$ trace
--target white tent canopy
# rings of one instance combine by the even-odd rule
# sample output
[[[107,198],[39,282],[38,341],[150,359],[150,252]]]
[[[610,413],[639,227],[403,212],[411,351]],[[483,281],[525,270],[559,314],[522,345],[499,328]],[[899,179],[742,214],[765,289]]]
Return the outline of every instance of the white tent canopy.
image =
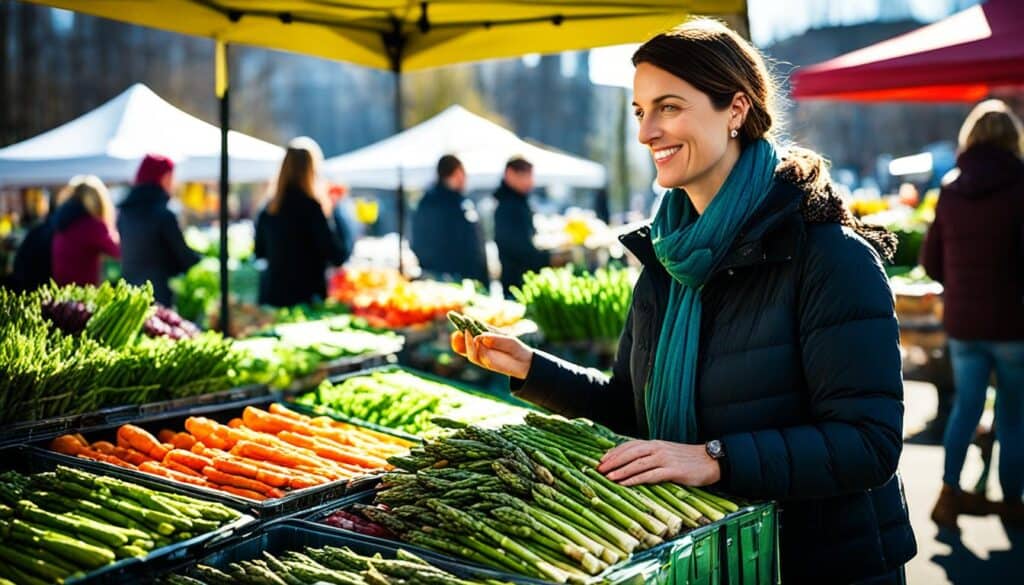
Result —
[[[137,83],[100,107],[78,118],[28,140],[0,149],[0,185],[40,185],[61,184],[77,174],[95,174],[108,183],[131,182],[142,158],[148,153],[160,153],[176,161],[175,178],[181,181],[217,180],[220,170],[220,129],[180,110],[164,100],[143,84]],[[233,131],[229,133],[230,179],[237,182],[263,181],[273,178],[283,157],[283,149],[267,142]]]
[[[598,188],[606,185],[606,172],[603,166],[591,161],[541,148],[525,142],[512,132],[457,105],[453,105],[434,117],[384,140],[326,161],[324,174],[332,180],[357,188],[397,189],[398,185],[398,168],[400,164],[405,187],[425,188],[436,180],[436,168],[439,157],[452,153],[461,160],[466,170],[469,190],[495,188],[501,181],[507,160],[519,154],[533,164],[536,186],[564,185],[569,187]]]

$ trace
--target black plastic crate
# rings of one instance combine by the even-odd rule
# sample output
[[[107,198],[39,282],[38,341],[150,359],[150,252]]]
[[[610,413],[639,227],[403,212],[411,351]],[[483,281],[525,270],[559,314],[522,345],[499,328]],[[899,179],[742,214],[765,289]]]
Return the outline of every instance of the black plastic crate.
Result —
[[[460,577],[499,582],[510,582],[540,585],[542,581],[513,576],[503,573],[469,565],[420,549],[395,542],[338,531],[329,527],[294,519],[282,519],[266,525],[258,532],[232,540],[204,557],[181,563],[168,572],[187,574],[198,563],[222,569],[231,563],[258,558],[266,551],[276,556],[290,550],[300,551],[304,548],[326,546],[347,547],[362,555],[380,554],[387,558],[394,558],[399,548],[410,551],[429,563]]]
[[[60,435],[107,424],[128,422],[134,419],[201,406],[232,402],[247,399],[271,396],[270,390],[266,385],[253,384],[211,393],[138,405],[126,405],[111,407],[92,412],[19,423],[0,430],[0,447],[34,442],[45,439],[51,439]]]
[[[285,497],[258,501],[216,490],[175,481],[171,479],[113,465],[108,463],[73,457],[53,452],[49,448],[50,438],[33,443],[33,447],[63,461],[72,462],[99,473],[116,470],[133,478],[145,478],[163,485],[172,485],[178,489],[206,499],[220,502],[240,510],[247,510],[264,520],[292,514],[333,501],[347,494],[361,491],[375,484],[378,478],[373,474],[347,481],[338,480],[320,485],[290,492]],[[78,431],[91,443],[100,440],[107,440],[116,443],[116,431],[123,424],[131,423],[155,434],[162,428],[169,428],[176,431],[184,429],[185,420],[192,416],[203,416],[225,424],[234,417],[240,417],[246,405],[264,408],[277,401],[272,397],[259,397],[230,403],[197,407],[103,425]]]
[[[259,527],[256,519],[237,506],[230,506],[244,513],[240,518],[216,530],[154,550],[145,557],[122,559],[93,571],[81,577],[66,579],[65,585],[98,585],[148,582],[167,567],[188,559],[203,556],[226,542],[252,533]],[[52,471],[59,465],[74,467],[97,474],[113,477],[153,489],[196,497],[200,499],[210,499],[158,480],[153,476],[145,475],[137,477],[111,465],[109,469],[97,469],[86,460],[70,458],[23,446],[0,449],[0,471],[14,470],[24,474],[31,474]]]

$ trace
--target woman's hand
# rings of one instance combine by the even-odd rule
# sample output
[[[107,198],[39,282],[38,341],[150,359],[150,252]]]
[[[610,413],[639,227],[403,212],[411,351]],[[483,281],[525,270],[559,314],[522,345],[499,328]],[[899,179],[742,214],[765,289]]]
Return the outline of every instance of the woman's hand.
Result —
[[[468,332],[456,331],[451,334],[451,344],[453,351],[468,358],[471,362],[486,369],[520,379],[525,379],[529,371],[534,351],[515,337],[491,333],[484,333],[475,337]]]
[[[683,485],[699,487],[715,483],[720,479],[721,471],[719,462],[708,455],[704,445],[693,445],[662,441],[652,441],[634,440],[618,446],[610,450],[602,457],[598,470],[611,480],[626,486],[671,482]]]

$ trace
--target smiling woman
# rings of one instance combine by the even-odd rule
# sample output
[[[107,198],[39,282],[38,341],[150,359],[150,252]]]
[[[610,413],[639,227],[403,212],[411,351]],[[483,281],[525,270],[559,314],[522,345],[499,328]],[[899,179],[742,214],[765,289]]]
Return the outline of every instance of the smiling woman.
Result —
[[[858,224],[833,191],[823,158],[805,149],[778,150],[772,137],[774,84],[757,50],[716,20],[693,20],[651,39],[635,52],[634,104],[640,128],[637,139],[651,151],[661,185],[670,188],[652,224],[621,239],[645,266],[637,283],[611,377],[601,376],[498,334],[453,334],[452,347],[479,365],[509,375],[516,395],[566,415],[592,418],[626,434],[646,438],[621,445],[604,454],[598,470],[610,479],[628,485],[669,481],[692,486],[711,485],[730,494],[781,501],[781,568],[783,583],[903,584],[903,566],[917,551],[896,469],[902,446],[902,384],[897,326],[891,292],[880,260],[896,250],[893,235]]]

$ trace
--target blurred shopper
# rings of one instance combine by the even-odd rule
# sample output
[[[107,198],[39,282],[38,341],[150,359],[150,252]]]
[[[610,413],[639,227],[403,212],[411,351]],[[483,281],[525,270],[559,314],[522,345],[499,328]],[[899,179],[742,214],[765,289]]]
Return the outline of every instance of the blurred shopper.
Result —
[[[538,250],[533,242],[536,231],[533,221],[533,211],[529,205],[528,198],[534,186],[533,165],[522,157],[514,157],[507,162],[502,183],[494,194],[497,204],[494,214],[495,240],[501,265],[501,282],[505,292],[509,294],[510,286],[522,286],[524,272],[537,271],[551,262],[551,255],[547,252]]]
[[[272,198],[256,219],[255,256],[267,259],[267,268],[260,275],[259,303],[280,307],[309,303],[326,298],[326,271],[329,265],[338,266],[345,260],[343,246],[329,222],[330,203],[317,175],[324,157],[317,143],[308,137],[299,137],[289,143],[277,180]]]
[[[333,207],[332,215],[335,229],[341,248],[342,265],[352,256],[359,229],[355,215],[354,206],[346,190],[337,186],[332,188],[332,194],[331,199]]]
[[[98,177],[90,175],[73,178],[63,193],[53,220],[52,257],[53,280],[58,284],[98,285],[101,281],[101,257],[105,255],[120,259],[121,253],[118,234],[115,228],[114,207],[106,187]]]
[[[958,176],[941,190],[934,223],[927,234],[922,253],[922,263],[930,276],[944,285],[944,325],[947,332],[956,388],[953,409],[944,435],[945,461],[942,490],[931,517],[938,525],[955,529],[957,514],[987,511],[981,496],[972,496],[960,490],[960,477],[966,454],[983,412],[991,373],[996,373],[998,397],[995,415],[996,436],[1000,443],[999,477],[1005,498],[1004,513],[1008,520],[1024,524],[1024,508],[1020,502],[1024,485],[1024,164],[1021,160],[1022,123],[1002,101],[990,100],[978,104],[966,119],[959,133]]]
[[[411,247],[417,258],[425,276],[446,280],[474,279],[486,285],[490,282],[478,213],[472,201],[463,195],[466,184],[466,172],[460,160],[453,155],[444,155],[439,161],[437,167],[437,184],[425,193],[418,206],[413,217]]]
[[[11,275],[5,285],[12,290],[22,292],[30,292],[49,282],[52,276],[52,253],[53,217],[58,205],[58,199],[61,193],[52,193],[47,204],[42,216],[37,223],[30,228],[16,251]]]
[[[896,250],[895,236],[856,221],[833,188],[822,156],[802,148],[776,149],[775,85],[758,50],[718,21],[697,19],[654,37],[636,50],[633,100],[639,139],[656,165],[659,184],[671,188],[652,223],[621,238],[643,265],[609,376],[534,350],[515,337],[494,333],[452,335],[452,349],[486,368],[510,375],[514,394],[565,416],[587,417],[635,438],[604,453],[597,471],[624,486],[672,482],[688,486],[713,486],[726,494],[780,502],[781,583],[903,585],[905,564],[917,551],[897,470],[902,447],[903,393],[897,323],[891,290],[881,262]]]
[[[137,172],[134,186],[119,206],[120,210],[117,220],[117,229],[121,238],[122,264],[122,276],[130,283],[139,285],[148,281],[152,283],[156,301],[166,306],[173,306],[173,295],[169,285],[169,278],[183,273],[199,261],[199,255],[187,246],[175,215],[168,207],[174,183],[174,164],[169,158],[156,154],[147,154]]]

